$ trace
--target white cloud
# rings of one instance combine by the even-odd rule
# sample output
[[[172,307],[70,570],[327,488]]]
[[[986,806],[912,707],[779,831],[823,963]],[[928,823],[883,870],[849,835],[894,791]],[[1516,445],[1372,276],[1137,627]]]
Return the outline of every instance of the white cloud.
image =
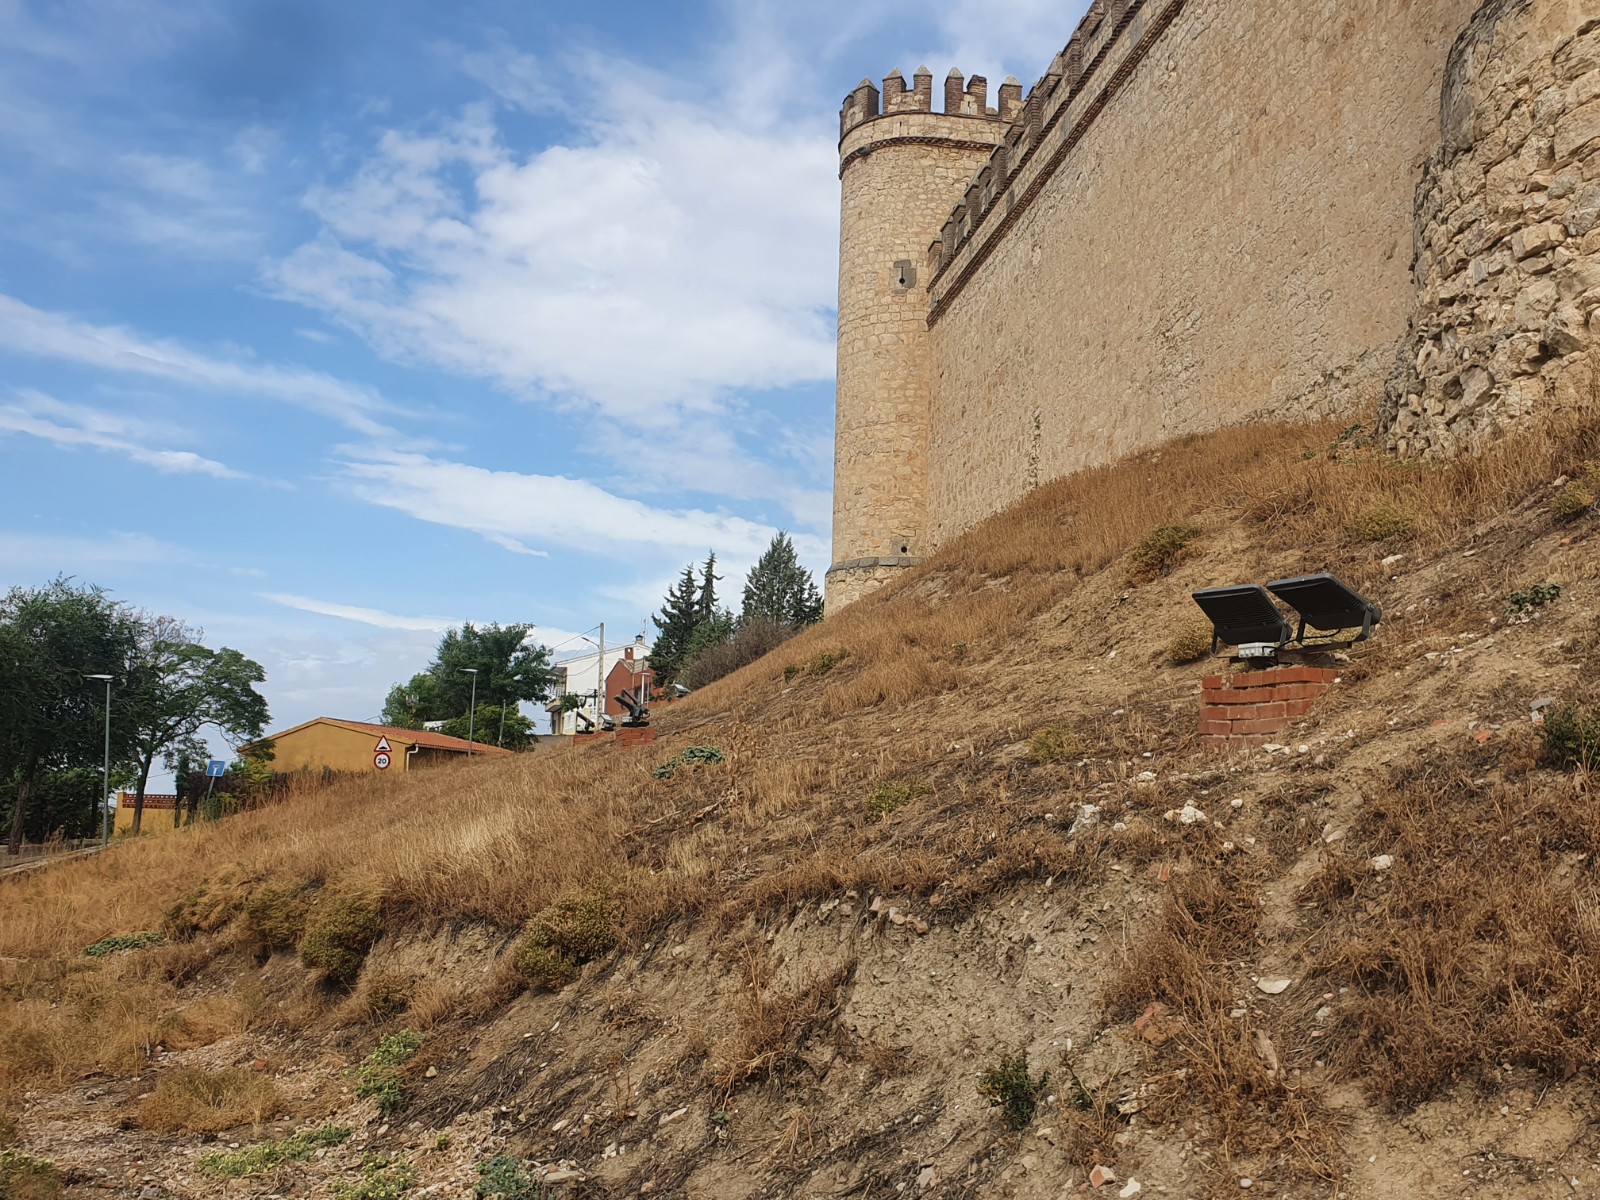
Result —
[[[390,130],[350,179],[306,197],[323,231],[270,271],[279,291],[356,330],[395,359],[423,361],[564,399],[590,402],[635,428],[669,429],[687,413],[720,411],[719,397],[731,389],[758,389],[826,379],[833,372],[836,208],[835,155],[825,125],[750,127],[715,99],[697,107],[631,78],[634,68],[609,62],[606,79],[587,82],[604,106],[575,142],[524,156],[504,146],[487,113],[477,109],[429,134]]]
[[[19,434],[36,437],[63,448],[94,448],[118,454],[166,473],[206,475],[225,479],[243,479],[249,476],[191,451],[159,448],[146,444],[153,439],[176,437],[176,433],[133,418],[84,406],[68,404],[31,389],[17,392],[14,404],[0,404],[0,435]]]
[[[413,617],[394,614],[377,609],[343,604],[283,593],[259,593],[262,598],[289,608],[386,629],[420,632],[441,632],[460,624],[456,619],[442,617]]]
[[[391,414],[396,410],[373,390],[303,368],[274,366],[238,357],[223,357],[192,350],[170,340],[149,339],[120,326],[93,325],[66,315],[38,309],[0,293],[0,348],[98,369],[166,380],[198,389],[255,396],[285,402],[313,411],[364,435],[379,436],[392,432],[377,416]]]
[[[558,544],[587,552],[633,558],[642,546],[679,554],[704,555],[709,547],[731,559],[753,559],[765,549],[775,529],[729,514],[696,510],[668,511],[616,495],[589,482],[565,477],[498,471],[416,454],[372,450],[347,458],[341,466],[349,487],[369,502],[400,510],[421,520],[474,532],[506,547],[526,551],[526,543]],[[816,549],[816,539],[801,538],[808,549]]]
[[[179,548],[142,534],[116,532],[97,537],[51,535],[0,531],[0,569],[80,576],[109,569],[168,564],[183,561],[186,555]]]

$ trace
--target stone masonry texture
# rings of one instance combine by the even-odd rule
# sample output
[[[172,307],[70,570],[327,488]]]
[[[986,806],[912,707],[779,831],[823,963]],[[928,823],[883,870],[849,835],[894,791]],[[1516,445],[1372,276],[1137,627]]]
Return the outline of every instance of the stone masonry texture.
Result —
[[[1256,419],[1376,415],[1393,450],[1432,457],[1473,449],[1519,419],[1591,399],[1593,343],[1600,326],[1600,130],[1600,0],[1099,0],[1026,97],[1002,87],[998,111],[955,76],[952,115],[930,113],[931,78],[856,89],[843,112],[838,444],[830,609],[856,598],[1041,483],[1173,436]],[[908,260],[917,272],[909,287],[894,265]]]

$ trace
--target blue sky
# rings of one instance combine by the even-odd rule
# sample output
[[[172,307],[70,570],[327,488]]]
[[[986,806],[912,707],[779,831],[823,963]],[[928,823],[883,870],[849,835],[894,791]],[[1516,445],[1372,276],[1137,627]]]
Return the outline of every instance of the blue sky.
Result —
[[[464,621],[533,622],[561,652],[602,619],[611,638],[632,638],[683,564],[717,550],[730,600],[775,529],[788,529],[819,580],[829,560],[838,102],[861,77],[920,65],[1032,80],[1069,36],[1083,3],[770,2],[573,5],[505,0],[325,4],[311,0],[0,0],[0,585],[40,584],[60,572],[100,584],[135,607],[179,616],[264,663],[275,728],[320,715],[372,719],[390,685],[426,665],[442,628]]]

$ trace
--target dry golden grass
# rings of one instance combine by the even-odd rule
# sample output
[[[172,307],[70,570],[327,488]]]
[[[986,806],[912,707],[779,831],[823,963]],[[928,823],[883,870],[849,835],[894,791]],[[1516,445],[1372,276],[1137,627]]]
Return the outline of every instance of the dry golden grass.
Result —
[[[747,948],[746,967],[749,983],[734,1008],[735,1028],[713,1047],[708,1072],[720,1107],[725,1107],[735,1092],[753,1082],[780,1077],[797,1059],[804,1037],[827,1026],[843,1003],[841,993],[853,977],[856,964],[850,961],[788,993],[773,993],[767,958],[761,949]]]
[[[1188,708],[1178,730],[1172,704],[1071,722],[1088,766],[1024,761],[1027,738],[1049,713],[1016,714],[1011,691],[969,702],[1001,670],[1026,671],[1024,647],[1064,622],[1076,590],[1093,584],[1115,602],[1126,572],[1100,577],[1160,527],[1196,525],[1218,546],[1242,523],[1255,547],[1291,548],[1362,580],[1382,553],[1354,532],[1361,514],[1383,503],[1416,517],[1406,545],[1415,556],[1437,551],[1481,521],[1548,503],[1551,479],[1600,457],[1600,422],[1547,428],[1452,465],[1398,465],[1340,440],[1330,426],[1260,426],[1190,438],[1047,486],[940,550],[927,565],[658,716],[662,742],[645,752],[546,745],[532,754],[389,778],[352,777],[323,792],[298,783],[283,800],[214,824],[120,845],[99,856],[0,881],[0,1098],[80,1069],[135,1070],[157,1042],[227,1036],[260,1019],[258,1008],[185,1008],[178,992],[230,953],[303,947],[309,923],[330,896],[368,896],[382,920],[374,935],[476,921],[513,936],[558,899],[604,882],[622,904],[623,937],[644,941],[665,924],[710,911],[727,922],[844,889],[917,898],[956,913],[1021,879],[1091,880],[1102,864],[1104,841],[1041,823],[1039,808],[1088,784],[1118,779],[1141,751],[1188,752]],[[522,985],[508,961],[472,996],[424,982],[408,999],[410,1024],[491,1011]],[[719,1068],[730,1081],[760,1073],[787,1019],[750,1013],[749,1054],[729,1043]],[[272,1022],[281,1029],[335,1019],[341,1002],[308,988],[274,999]],[[929,790],[885,821],[869,822],[862,801],[882,779],[925,780]],[[81,949],[104,937],[167,928],[177,943],[86,961]],[[653,780],[652,767],[692,744],[717,745],[727,759]],[[1121,851],[1140,861],[1164,853],[1166,834],[1136,815]],[[361,1020],[382,1020],[398,994],[352,975]],[[992,769],[972,755],[1019,747],[1013,766]],[[1149,962],[1145,990],[1159,983],[1158,960]],[[1233,1042],[1211,1056],[1227,1062]]]
[[[218,1133],[247,1124],[258,1124],[276,1113],[281,1102],[276,1087],[265,1075],[245,1070],[210,1071],[187,1069],[164,1075],[138,1106],[138,1119],[141,1127],[165,1132]]]

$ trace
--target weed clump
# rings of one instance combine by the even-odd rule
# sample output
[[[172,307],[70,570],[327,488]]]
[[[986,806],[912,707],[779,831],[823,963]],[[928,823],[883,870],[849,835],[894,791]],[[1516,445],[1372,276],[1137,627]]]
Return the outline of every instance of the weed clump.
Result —
[[[258,1123],[277,1112],[279,1096],[272,1081],[254,1072],[236,1069],[217,1071],[186,1069],[165,1076],[141,1102],[138,1111],[138,1121],[143,1128],[168,1132],[217,1133],[247,1124]]]
[[[1360,540],[1374,543],[1409,535],[1415,532],[1417,525],[1415,514],[1392,503],[1384,502],[1358,512],[1352,522],[1352,531]]]
[[[305,932],[311,907],[305,888],[297,885],[270,885],[254,893],[245,903],[243,912],[245,927],[262,947],[290,949],[296,947]]]
[[[1213,628],[1206,622],[1195,622],[1181,628],[1167,645],[1166,654],[1168,661],[1174,665],[1183,665],[1203,659],[1211,653],[1213,642]]]
[[[118,952],[133,951],[162,944],[166,941],[166,936],[160,932],[141,932],[127,935],[118,935],[102,939],[85,947],[83,953],[90,957],[104,957]]]
[[[1600,763],[1600,715],[1591,709],[1569,704],[1545,710],[1542,731],[1544,754],[1547,761],[1558,767],[1588,769]]]
[[[405,1099],[403,1075],[400,1068],[412,1058],[420,1048],[424,1040],[421,1035],[409,1030],[404,1030],[381,1039],[377,1047],[362,1065],[358,1073],[357,1095],[363,1098],[374,1098],[381,1114],[387,1118],[398,1111]]]
[[[543,1187],[529,1175],[522,1161],[510,1155],[499,1155],[486,1160],[478,1165],[479,1179],[474,1188],[474,1200],[488,1200],[492,1197],[498,1197],[502,1200],[538,1200],[543,1194]]]
[[[197,887],[182,895],[164,916],[163,929],[173,941],[186,941],[199,934],[214,932],[228,925],[242,910],[248,895],[248,881],[241,872],[229,869],[203,880]]]
[[[679,754],[657,766],[652,773],[653,778],[660,780],[670,778],[681,768],[705,764],[714,764],[724,762],[726,757],[721,750],[714,747],[695,746],[687,748]]]
[[[1072,731],[1056,727],[1047,727],[1036,732],[1029,743],[1028,757],[1031,762],[1041,765],[1074,760],[1081,757],[1081,744],[1077,736]]]
[[[0,1196],[10,1200],[53,1200],[63,1194],[64,1182],[60,1173],[52,1162],[33,1157],[14,1149],[0,1149]]]
[[[369,1155],[363,1163],[361,1177],[357,1182],[337,1181],[333,1184],[332,1195],[337,1200],[395,1200],[416,1185],[417,1177],[410,1165],[402,1161],[390,1162],[378,1155]]]
[[[303,1131],[285,1139],[266,1142],[234,1152],[215,1151],[202,1154],[197,1161],[198,1170],[222,1178],[241,1178],[265,1173],[284,1163],[303,1161],[310,1158],[317,1149],[340,1145],[350,1137],[351,1129],[328,1124],[314,1130]]]
[[[1558,521],[1566,522],[1574,521],[1590,510],[1600,498],[1587,482],[1573,481],[1562,488],[1551,501],[1550,508],[1552,514]]]
[[[617,944],[622,918],[621,905],[604,888],[593,888],[561,898],[539,913],[529,923],[526,933],[513,958],[514,967],[528,982],[556,991],[577,979],[581,966],[611,950]]]
[[[1201,530],[1193,525],[1176,524],[1160,526],[1149,533],[1131,552],[1127,578],[1130,584],[1146,582],[1169,573],[1186,554],[1191,544],[1201,536]]]
[[[1563,591],[1563,585],[1555,582],[1542,582],[1525,589],[1514,590],[1508,597],[1508,616],[1525,616],[1558,600]]]
[[[1040,1098],[1045,1094],[1049,1079],[1048,1070],[1037,1077],[1030,1075],[1026,1053],[1021,1052],[1004,1058],[979,1076],[978,1091],[994,1107],[1001,1109],[1001,1115],[1011,1129],[1021,1131],[1032,1121]]]
[[[863,805],[868,822],[879,823],[915,799],[930,793],[931,789],[925,783],[895,782],[879,783]]]
[[[322,970],[327,981],[347,986],[357,977],[372,945],[383,930],[377,905],[367,898],[351,895],[340,895],[328,899],[311,912],[300,947],[300,957],[305,966]]]

